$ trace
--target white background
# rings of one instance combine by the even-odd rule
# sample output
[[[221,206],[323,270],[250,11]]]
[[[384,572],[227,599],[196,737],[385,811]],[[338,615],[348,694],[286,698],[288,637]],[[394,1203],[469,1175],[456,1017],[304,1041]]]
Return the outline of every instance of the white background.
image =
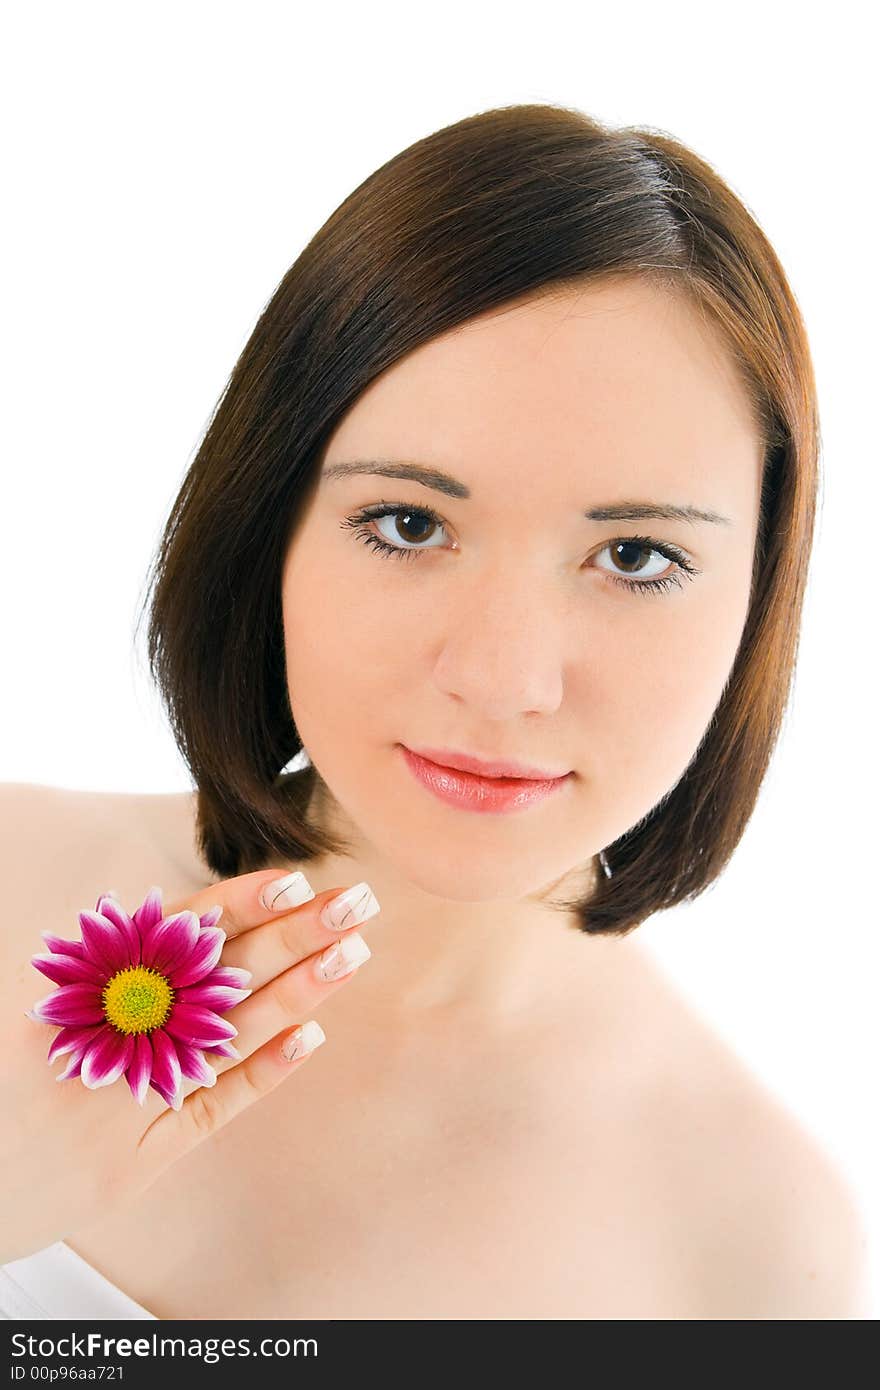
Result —
[[[726,876],[695,905],[653,918],[640,931],[695,1004],[836,1159],[862,1202],[873,1253],[876,1310],[880,1208],[877,1100],[877,599],[880,553],[873,540],[878,501],[875,109],[865,6],[740,5],[715,17],[711,6],[636,3],[601,14],[583,3],[325,6],[317,20],[297,4],[25,4],[5,9],[0,93],[4,129],[3,306],[3,687],[0,780],[126,791],[181,791],[191,786],[133,644],[135,612],[161,527],[227,376],[278,280],[340,200],[387,158],[438,127],[491,106],[522,101],[560,102],[617,125],[644,124],[673,134],[714,165],[756,216],[777,249],[808,324],[820,392],[824,482],[794,703],[757,811]]]

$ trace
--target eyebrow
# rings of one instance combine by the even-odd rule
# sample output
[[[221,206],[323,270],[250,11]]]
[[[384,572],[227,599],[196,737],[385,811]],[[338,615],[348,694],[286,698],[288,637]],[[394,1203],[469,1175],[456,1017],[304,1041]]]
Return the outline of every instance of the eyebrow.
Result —
[[[325,467],[320,479],[330,481],[361,474],[382,476],[413,481],[458,500],[466,500],[472,496],[470,488],[463,482],[434,467],[408,461],[359,460],[332,464]],[[623,501],[589,508],[582,513],[586,519],[599,521],[656,519],[731,525],[731,519],[714,511],[687,504],[672,504],[637,501]]]

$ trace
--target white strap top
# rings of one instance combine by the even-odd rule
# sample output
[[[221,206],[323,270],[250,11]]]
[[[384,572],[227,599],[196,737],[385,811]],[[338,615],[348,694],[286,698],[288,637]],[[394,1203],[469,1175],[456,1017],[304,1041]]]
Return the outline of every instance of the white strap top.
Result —
[[[159,1319],[113,1284],[63,1241],[59,1241],[36,1253],[0,1266],[0,1320],[92,1320]]]

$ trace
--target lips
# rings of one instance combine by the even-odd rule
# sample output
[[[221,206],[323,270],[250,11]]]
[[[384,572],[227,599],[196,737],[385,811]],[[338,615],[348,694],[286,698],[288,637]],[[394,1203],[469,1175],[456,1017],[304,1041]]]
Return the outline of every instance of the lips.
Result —
[[[568,775],[569,769],[549,770],[507,760],[483,760],[471,755],[444,748],[415,748],[409,750],[441,767],[473,774],[482,778],[505,778],[546,782]]]
[[[411,773],[422,786],[440,801],[461,810],[483,813],[506,813],[523,811],[535,805],[569,785],[573,773],[548,779],[496,777],[481,776],[435,762],[401,744],[399,749]]]

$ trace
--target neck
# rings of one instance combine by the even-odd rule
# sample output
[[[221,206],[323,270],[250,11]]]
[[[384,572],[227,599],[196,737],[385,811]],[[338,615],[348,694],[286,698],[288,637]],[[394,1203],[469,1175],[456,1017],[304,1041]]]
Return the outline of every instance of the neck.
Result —
[[[589,1011],[592,1000],[608,1002],[614,972],[624,971],[633,949],[630,940],[585,934],[573,912],[556,905],[568,900],[584,900],[591,895],[601,871],[597,856],[521,899],[466,901],[435,896],[408,880],[373,844],[346,825],[341,828],[352,852],[326,855],[295,865],[272,858],[265,865],[285,871],[300,866],[315,893],[366,881],[379,901],[381,912],[359,928],[373,953],[351,994],[345,997],[345,1010],[366,1017],[381,1017],[390,1028],[422,1027],[434,1020],[494,1034],[547,1018],[569,1007]],[[309,808],[310,817],[338,834],[341,822],[327,803]]]

